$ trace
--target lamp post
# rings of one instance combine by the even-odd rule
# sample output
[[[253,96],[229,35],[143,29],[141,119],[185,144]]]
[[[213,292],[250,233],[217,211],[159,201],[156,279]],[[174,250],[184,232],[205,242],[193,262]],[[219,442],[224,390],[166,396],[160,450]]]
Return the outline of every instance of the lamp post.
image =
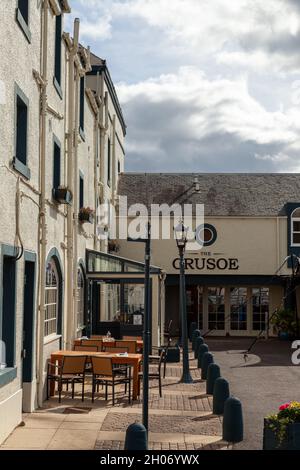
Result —
[[[144,283],[145,287],[144,300],[144,319],[143,342],[143,423],[148,433],[149,409],[149,360],[151,336],[152,314],[151,316],[150,277],[151,244],[151,225],[148,220],[146,238],[142,238],[136,239],[128,238],[127,241],[132,242],[140,242],[145,244],[145,279]]]
[[[181,324],[182,332],[181,336],[182,340],[183,356],[183,371],[181,381],[184,383],[192,383],[193,381],[190,373],[189,366],[188,338],[187,323],[186,300],[185,273],[185,262],[184,258],[187,241],[188,228],[184,226],[183,221],[181,221],[178,226],[174,227],[175,236],[180,258],[180,308]]]

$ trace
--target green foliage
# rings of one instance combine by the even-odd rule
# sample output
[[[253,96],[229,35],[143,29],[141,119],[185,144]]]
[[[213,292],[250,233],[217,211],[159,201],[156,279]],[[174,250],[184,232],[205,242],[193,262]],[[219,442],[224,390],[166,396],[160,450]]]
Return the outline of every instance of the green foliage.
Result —
[[[277,312],[273,317],[271,321],[271,322],[275,327],[278,333],[279,332],[285,332],[294,335],[296,334],[297,326],[297,324],[295,320],[295,313],[293,310],[289,309],[282,309],[277,311]]]

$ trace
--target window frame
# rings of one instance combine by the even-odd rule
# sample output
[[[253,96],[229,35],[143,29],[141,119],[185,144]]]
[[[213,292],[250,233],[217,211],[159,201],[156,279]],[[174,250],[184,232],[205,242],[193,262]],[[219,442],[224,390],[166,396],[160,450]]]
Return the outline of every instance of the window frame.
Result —
[[[14,148],[13,167],[16,171],[22,174],[25,178],[29,180],[31,175],[30,170],[28,166],[28,143],[29,111],[29,100],[25,94],[17,84],[15,84],[15,101],[14,134]],[[26,107],[27,112],[26,119],[26,147],[25,151],[26,163],[19,159],[17,155],[18,139],[18,100],[21,100]]]
[[[292,211],[291,216],[291,238],[290,243],[291,241],[291,247],[300,247],[300,241],[299,243],[295,243],[294,240],[294,234],[299,234],[300,236],[300,231],[295,231],[294,228],[294,222],[299,222],[300,224],[300,217],[294,217],[294,213],[298,211],[300,212],[300,207],[297,208]]]
[[[58,269],[54,258],[53,257],[47,262],[52,264],[56,279],[56,286],[47,286],[47,280],[46,278],[45,289],[45,295],[46,297],[46,292],[50,290],[50,289],[54,290],[55,288],[56,292],[56,315],[54,319],[53,316],[50,320],[46,318],[46,314],[47,306],[52,305],[54,304],[52,303],[47,303],[46,298],[45,296],[45,308],[44,331],[44,341],[47,341],[46,342],[53,337],[57,337],[59,334],[58,330],[59,314],[60,291],[60,282]],[[55,328],[55,332],[46,335],[46,324],[55,320],[56,327]],[[47,266],[46,269],[47,271]]]
[[[18,24],[29,44],[31,44],[31,37],[32,37],[30,29],[30,4],[29,0],[27,0],[27,22],[26,20],[19,5],[19,0],[18,0],[17,4],[16,13],[16,21]]]
[[[61,99],[63,98],[63,94],[61,85],[62,77],[62,31],[63,33],[62,17],[62,13],[56,16],[55,23],[55,43],[54,50],[55,48],[54,61],[54,70],[53,83],[56,90],[58,94]],[[59,26],[59,31],[58,29]]]
[[[52,188],[53,190],[58,189],[58,188],[61,184],[61,143],[59,139],[54,135],[53,138],[53,169]],[[58,179],[59,179],[58,185],[55,184],[56,174],[55,175],[56,163],[56,157],[57,155],[55,154],[56,148],[59,149],[59,175]]]

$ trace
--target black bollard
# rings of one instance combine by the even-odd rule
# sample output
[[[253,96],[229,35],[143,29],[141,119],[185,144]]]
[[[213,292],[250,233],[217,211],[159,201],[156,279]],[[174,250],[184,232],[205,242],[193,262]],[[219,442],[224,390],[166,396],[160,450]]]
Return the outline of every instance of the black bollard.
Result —
[[[207,344],[203,344],[199,347],[198,352],[198,368],[201,368],[202,362],[202,358],[205,353],[209,351],[208,345]]]
[[[192,339],[192,349],[194,352],[195,348],[196,342],[197,337],[201,336],[201,334],[200,330],[196,330],[193,332]]]
[[[192,322],[190,325],[189,330],[189,339],[192,343],[193,334],[194,332],[197,328],[197,324],[196,322]]]
[[[224,412],[224,406],[226,401],[229,397],[230,395],[229,388],[229,384],[227,380],[221,377],[217,379],[216,380],[214,385],[213,396],[213,414],[218,415],[222,415]]]
[[[215,381],[221,376],[220,372],[220,368],[217,364],[213,363],[211,363],[208,367],[207,375],[206,392],[208,395],[212,395],[213,393]]]
[[[201,378],[202,380],[206,380],[207,378],[207,374],[209,365],[213,363],[214,363],[214,358],[212,353],[207,352],[202,356],[201,369]]]
[[[145,426],[139,423],[134,423],[129,426],[126,431],[125,445],[124,450],[148,450],[147,432]]]
[[[194,358],[197,359],[198,357],[198,352],[201,345],[204,344],[204,339],[200,336],[198,336],[195,341],[195,345]]]
[[[226,400],[224,408],[223,429],[223,440],[234,443],[241,442],[243,439],[243,420],[242,407],[241,403],[239,399],[232,397],[230,397]]]

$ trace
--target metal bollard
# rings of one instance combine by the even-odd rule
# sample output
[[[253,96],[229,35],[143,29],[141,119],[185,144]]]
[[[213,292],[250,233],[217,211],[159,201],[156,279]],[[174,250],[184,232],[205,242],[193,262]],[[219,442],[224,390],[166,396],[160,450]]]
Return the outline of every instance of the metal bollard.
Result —
[[[207,352],[202,356],[201,369],[201,378],[202,380],[206,380],[207,378],[207,374],[209,365],[213,363],[214,363],[214,358],[212,354],[212,353]]]
[[[243,420],[242,405],[239,399],[232,397],[230,397],[226,400],[224,408],[223,429],[223,440],[235,443],[243,441]]]
[[[198,357],[198,352],[201,345],[204,344],[204,339],[200,336],[198,336],[195,341],[195,345],[194,358],[197,359]]]
[[[220,371],[220,366],[214,363],[211,363],[208,367],[207,375],[206,392],[207,394],[212,395],[213,393],[215,381],[221,376]]]
[[[227,380],[221,377],[217,379],[216,380],[214,385],[213,394],[213,414],[218,415],[222,415],[224,412],[224,406],[226,401],[229,397],[230,395],[229,388],[229,384]]]
[[[143,424],[138,423],[134,423],[129,426],[126,431],[125,445],[124,450],[148,450],[148,446],[147,433],[146,429]]]
[[[207,344],[203,344],[199,347],[198,352],[198,368],[201,368],[202,362],[202,358],[205,353],[209,351],[208,345]]]
[[[197,324],[196,322],[192,322],[190,325],[189,332],[189,340],[192,341],[194,331],[197,329]]]
[[[192,337],[192,350],[195,351],[196,341],[197,337],[201,336],[201,334],[200,330],[194,330]]]

